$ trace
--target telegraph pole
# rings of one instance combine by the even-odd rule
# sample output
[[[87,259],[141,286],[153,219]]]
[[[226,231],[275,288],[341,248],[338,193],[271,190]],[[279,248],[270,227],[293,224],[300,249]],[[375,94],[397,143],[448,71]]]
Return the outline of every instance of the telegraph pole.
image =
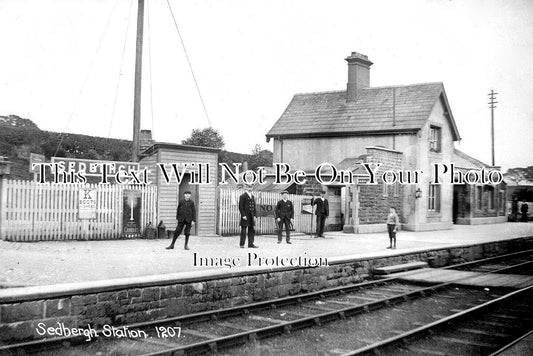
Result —
[[[134,90],[134,109],[133,132],[132,162],[139,162],[140,138],[141,100],[141,86],[142,64],[143,34],[144,10],[144,0],[138,0],[137,32],[136,47],[135,77]]]
[[[490,102],[488,103],[491,110],[491,138],[492,158],[492,166],[495,166],[495,158],[494,139],[494,112],[495,104],[499,102],[495,101],[497,99],[496,96],[498,93],[494,92],[491,88],[491,92],[488,94]]]

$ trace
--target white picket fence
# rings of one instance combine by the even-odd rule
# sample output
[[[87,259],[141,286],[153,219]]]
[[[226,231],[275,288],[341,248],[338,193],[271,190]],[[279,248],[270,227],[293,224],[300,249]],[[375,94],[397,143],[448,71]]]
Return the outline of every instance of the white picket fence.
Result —
[[[244,190],[219,189],[219,204],[218,234],[223,236],[240,234],[241,229],[240,226],[239,199],[240,195],[244,193]],[[302,213],[302,204],[303,200],[312,198],[312,196],[290,194],[288,199],[293,202],[295,214],[293,226],[296,232],[309,233],[312,231],[311,222],[314,217],[313,215]],[[277,225],[275,221],[274,214],[270,216],[257,216],[255,229],[257,234],[277,234]],[[281,198],[280,193],[253,191],[258,211],[260,205],[266,205],[275,206]],[[313,226],[313,229],[317,227]]]
[[[156,212],[157,186],[138,186],[91,184],[82,185],[78,184],[55,184],[51,183],[41,184],[29,181],[9,180],[4,179],[1,183],[0,202],[0,239],[11,241],[73,240],[82,239],[114,239],[122,237],[123,225],[123,193],[125,189],[132,190],[137,190],[141,192],[141,230],[150,222],[156,223]],[[79,220],[78,215],[79,191],[83,189],[93,189],[97,191],[96,219],[88,220]]]

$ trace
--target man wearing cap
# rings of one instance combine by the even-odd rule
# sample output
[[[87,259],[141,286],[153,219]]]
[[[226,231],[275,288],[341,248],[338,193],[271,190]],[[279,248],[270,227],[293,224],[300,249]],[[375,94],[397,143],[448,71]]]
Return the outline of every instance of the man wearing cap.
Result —
[[[241,228],[240,239],[240,247],[243,249],[246,241],[246,231],[247,229],[248,243],[248,248],[259,248],[254,243],[255,230],[254,228],[255,224],[256,210],[255,198],[252,194],[252,185],[245,185],[245,191],[239,198],[239,210],[241,217],[240,224]]]
[[[282,240],[282,233],[283,227],[285,224],[286,236],[286,240],[287,244],[291,244],[290,239],[290,228],[294,221],[294,207],[292,202],[288,198],[288,192],[283,190],[282,194],[282,198],[277,204],[275,210],[276,221],[278,225],[278,245]]]
[[[173,249],[176,240],[181,233],[185,226],[185,242],[184,249],[189,250],[188,244],[191,226],[195,223],[196,211],[194,202],[190,199],[191,195],[191,191],[184,191],[184,199],[179,202],[177,209],[177,213],[176,217],[178,224],[173,237],[172,243],[165,249]]]
[[[316,217],[316,237],[320,237],[324,238],[323,234],[324,232],[325,221],[329,214],[329,205],[328,201],[325,197],[326,191],[322,190],[319,198],[313,199],[312,204],[317,206],[315,213]]]

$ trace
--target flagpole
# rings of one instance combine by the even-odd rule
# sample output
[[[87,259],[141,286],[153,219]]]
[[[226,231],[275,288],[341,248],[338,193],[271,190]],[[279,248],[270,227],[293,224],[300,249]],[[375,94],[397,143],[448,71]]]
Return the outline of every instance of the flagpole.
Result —
[[[144,13],[144,0],[138,0],[137,32],[136,47],[135,77],[134,90],[134,102],[133,133],[132,156],[132,162],[139,162],[140,138],[141,103],[141,88],[142,66],[143,33]]]

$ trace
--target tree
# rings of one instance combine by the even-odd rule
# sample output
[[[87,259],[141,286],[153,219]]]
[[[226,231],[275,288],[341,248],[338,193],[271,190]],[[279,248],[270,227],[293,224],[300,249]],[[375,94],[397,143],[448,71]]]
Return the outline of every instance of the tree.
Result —
[[[249,169],[254,170],[261,166],[268,167],[272,166],[273,162],[273,153],[270,151],[265,149],[263,150],[259,144],[256,144],[253,149],[249,161]]]
[[[533,166],[530,166],[526,168],[519,167],[513,168],[508,169],[504,176],[512,181],[516,184],[517,184],[522,181],[526,180],[531,181],[533,180]]]
[[[216,148],[220,149],[224,148],[225,144],[224,140],[221,134],[216,129],[210,128],[206,128],[202,129],[193,129],[191,134],[189,138],[182,140],[182,144],[189,145],[208,147]]]

